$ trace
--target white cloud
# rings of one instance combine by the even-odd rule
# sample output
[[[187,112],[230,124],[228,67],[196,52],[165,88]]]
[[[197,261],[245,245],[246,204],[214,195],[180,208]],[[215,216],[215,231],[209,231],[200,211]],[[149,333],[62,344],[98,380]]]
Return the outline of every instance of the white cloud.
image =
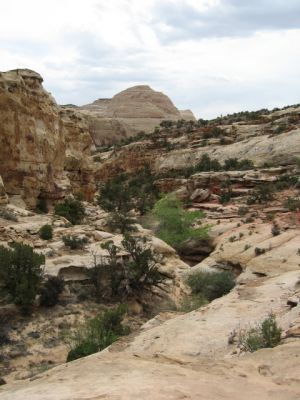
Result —
[[[295,17],[292,25],[295,29],[286,29],[279,17],[281,0],[277,0],[272,13],[272,21],[266,21],[267,31],[262,18],[264,14],[263,3],[267,4],[269,0],[249,2],[247,10],[235,0],[109,0],[20,0],[12,0],[0,3],[0,70],[28,67],[41,73],[45,80],[45,87],[57,98],[58,102],[83,104],[100,97],[108,97],[131,85],[148,82],[154,89],[163,91],[171,97],[178,107],[191,108],[201,117],[211,117],[229,112],[299,102],[300,83],[298,77],[300,62],[299,46],[300,32]],[[293,14],[298,3],[293,0],[285,0],[285,19],[288,11]],[[225,32],[231,21],[237,21],[235,32]],[[259,22],[252,20],[253,15],[260,16]]]

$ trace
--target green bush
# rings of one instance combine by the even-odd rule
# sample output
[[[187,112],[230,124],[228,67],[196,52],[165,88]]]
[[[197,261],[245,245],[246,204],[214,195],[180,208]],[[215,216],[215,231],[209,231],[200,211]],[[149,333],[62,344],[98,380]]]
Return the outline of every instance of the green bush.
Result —
[[[203,154],[199,162],[196,166],[195,168],[196,172],[215,171],[219,171],[223,168],[222,167],[218,160],[214,159],[211,159],[207,154]]]
[[[103,209],[109,212],[113,212],[125,215],[131,210],[134,209],[142,215],[147,211],[151,209],[159,196],[159,193],[154,183],[155,177],[147,166],[132,175],[121,174],[106,182],[100,189],[98,203]]]
[[[159,222],[159,226],[156,233],[158,237],[179,251],[181,246],[186,240],[196,238],[203,238],[207,237],[208,227],[193,228],[193,223],[204,216],[203,212],[195,211],[191,212],[184,210],[181,202],[173,195],[168,195],[156,203],[152,214]]]
[[[187,283],[191,289],[193,294],[199,295],[209,301],[211,301],[228,293],[235,285],[234,277],[232,273],[228,271],[216,272],[210,272],[198,271],[200,272],[191,273],[187,279]]]
[[[45,224],[47,225],[42,226],[40,230],[39,231],[39,235],[41,239],[45,240],[49,240],[53,238],[53,229],[51,225]]]
[[[87,321],[84,325],[80,326],[69,338],[69,344],[71,348],[67,357],[67,362],[75,360],[103,350],[117,340],[121,336],[129,333],[129,328],[122,326],[122,320],[127,310],[124,305],[121,305],[116,308],[105,312],[105,313]]]
[[[73,225],[79,224],[81,223],[83,219],[85,214],[85,210],[83,204],[78,200],[70,198],[64,200],[64,202],[60,203],[55,206],[55,214],[63,217],[70,221]]]
[[[275,316],[271,313],[268,317],[263,320],[263,322],[256,327],[251,329],[246,332],[240,334],[240,339],[239,339],[241,347],[245,351],[253,352],[263,348],[271,348],[275,347],[280,344],[282,330],[277,325],[276,321]]]
[[[86,237],[80,238],[70,235],[65,235],[67,236],[63,236],[62,239],[66,247],[68,247],[72,250],[81,249],[83,249],[86,243],[87,245],[88,241]]]
[[[225,160],[224,169],[227,171],[236,170],[234,171],[241,170],[250,170],[254,169],[254,165],[252,161],[248,159],[244,159],[239,161],[237,158],[230,158]]]
[[[47,307],[51,307],[57,304],[59,299],[59,295],[60,295],[64,288],[64,281],[62,278],[58,277],[49,277],[40,290],[40,305],[43,306]]]
[[[42,279],[43,271],[41,267],[45,262],[45,256],[35,253],[30,246],[18,243],[13,243],[11,248],[6,248],[0,245],[0,284],[3,290],[8,293],[14,302],[14,303],[23,307],[24,311],[27,311],[34,301]]]

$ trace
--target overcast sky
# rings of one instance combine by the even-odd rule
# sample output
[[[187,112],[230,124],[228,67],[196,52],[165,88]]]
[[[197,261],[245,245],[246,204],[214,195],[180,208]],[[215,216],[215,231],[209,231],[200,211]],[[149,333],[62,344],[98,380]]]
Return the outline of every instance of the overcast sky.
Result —
[[[300,103],[300,0],[25,0],[0,1],[0,71],[18,68],[30,68],[43,75],[45,88],[53,94],[58,103],[86,104],[98,98],[110,97],[128,87],[138,84],[149,84],[153,89],[162,91],[170,97],[179,109],[191,108],[197,117],[208,118],[231,112]]]

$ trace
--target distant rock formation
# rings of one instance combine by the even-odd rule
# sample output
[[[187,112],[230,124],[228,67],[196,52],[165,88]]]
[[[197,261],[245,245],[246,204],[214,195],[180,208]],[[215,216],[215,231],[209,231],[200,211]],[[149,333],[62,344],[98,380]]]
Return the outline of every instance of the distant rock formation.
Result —
[[[75,110],[66,114],[61,115],[59,107],[49,93],[45,91],[42,85],[43,78],[36,72],[26,69],[19,69],[0,73],[0,171],[5,187],[6,192],[9,196],[18,195],[24,199],[29,206],[34,207],[39,197],[54,200],[62,198],[67,193],[72,191],[74,165],[68,173],[71,158],[76,148],[75,158],[79,159],[84,156],[85,160],[82,165],[86,165],[91,140],[88,131],[78,124],[79,119],[75,115]],[[84,176],[82,181],[86,183],[86,176],[83,171],[86,167],[77,169],[76,181]],[[88,184],[88,197],[90,197],[91,185]],[[93,180],[92,173],[89,179]],[[83,191],[86,185],[82,185]],[[79,169],[82,173],[78,175]]]
[[[147,85],[138,85],[125,90],[117,94],[111,99],[99,99],[92,103],[78,108],[88,117],[90,125],[90,130],[94,141],[97,146],[108,143],[112,143],[125,137],[131,136],[141,131],[149,133],[164,120],[177,120],[182,119],[195,120],[194,116],[190,110],[183,111],[179,111],[165,94],[153,90]]]

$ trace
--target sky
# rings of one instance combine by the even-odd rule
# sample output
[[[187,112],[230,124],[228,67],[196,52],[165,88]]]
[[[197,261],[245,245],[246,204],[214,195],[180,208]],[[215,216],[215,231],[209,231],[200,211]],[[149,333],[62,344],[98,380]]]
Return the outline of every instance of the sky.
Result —
[[[87,104],[99,98],[109,98],[120,91],[138,84],[148,84],[155,90],[161,91],[168,95],[179,109],[192,109],[198,118],[212,118],[229,113],[245,110],[254,110],[300,103],[300,0],[70,0],[0,0],[0,71],[21,68],[30,68],[40,73],[44,79],[44,86],[56,99],[59,104]]]

